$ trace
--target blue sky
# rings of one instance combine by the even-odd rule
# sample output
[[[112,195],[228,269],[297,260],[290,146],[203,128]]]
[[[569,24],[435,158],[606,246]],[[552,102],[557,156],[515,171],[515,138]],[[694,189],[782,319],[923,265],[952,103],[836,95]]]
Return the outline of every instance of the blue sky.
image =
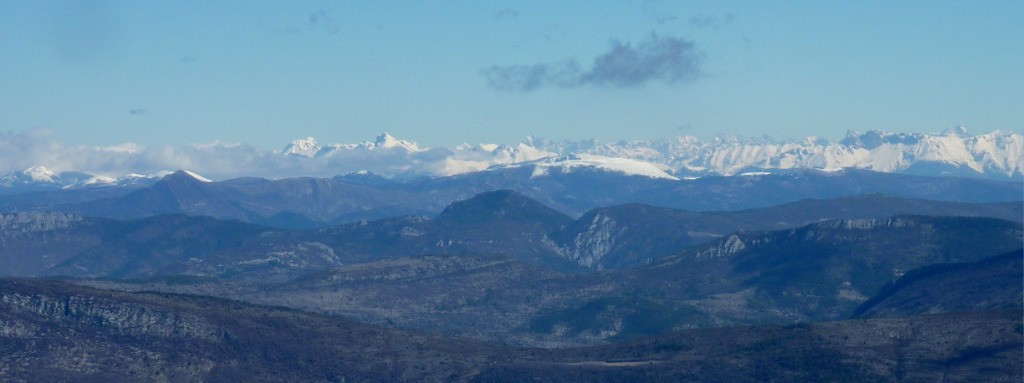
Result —
[[[824,2],[674,2],[670,1],[442,2],[66,1],[0,1],[0,132],[44,128],[67,144],[110,145],[126,142],[153,145],[223,141],[276,149],[296,138],[314,136],[322,142],[360,142],[382,131],[429,146],[453,146],[463,142],[517,143],[529,134],[552,139],[649,139],[691,134],[705,139],[718,133],[795,139],[811,135],[838,138],[848,130],[937,131],[963,123],[974,132],[1024,130],[1024,25],[1024,1],[967,2]]]

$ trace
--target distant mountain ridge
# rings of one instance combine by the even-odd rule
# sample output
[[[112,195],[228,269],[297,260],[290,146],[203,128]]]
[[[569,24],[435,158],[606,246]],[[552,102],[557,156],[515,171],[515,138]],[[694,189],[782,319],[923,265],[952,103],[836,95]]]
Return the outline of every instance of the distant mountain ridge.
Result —
[[[797,140],[775,140],[768,138],[744,138],[736,136],[719,136],[706,143],[693,136],[683,136],[670,139],[623,141],[605,143],[595,140],[548,141],[529,137],[526,142],[513,146],[490,144],[470,145],[466,143],[448,151],[439,168],[434,169],[433,175],[451,175],[483,170],[491,166],[528,165],[533,162],[549,163],[579,159],[563,157],[584,155],[606,162],[610,159],[622,159],[646,162],[677,177],[696,177],[712,175],[731,176],[755,172],[773,172],[800,169],[814,169],[830,171],[852,168],[891,173],[903,173],[934,176],[961,176],[1003,179],[1024,179],[1024,136],[1018,133],[995,131],[978,135],[969,135],[964,127],[960,126],[940,133],[893,133],[875,130],[849,133],[839,141],[813,137]],[[384,132],[373,143],[319,145],[313,137],[297,140],[285,147],[282,154],[313,159],[347,156],[361,150],[397,149],[409,153],[426,151],[413,142],[398,140]]]
[[[838,218],[859,219],[882,218],[907,214],[997,218],[1020,223],[1024,207],[1020,202],[977,204],[917,200],[874,195],[821,200],[806,200],[767,208],[729,212],[692,212],[635,204],[594,209],[577,220],[514,191],[498,190],[453,203],[434,218],[411,216],[358,222],[309,230],[283,230],[236,221],[173,214],[123,221],[54,212],[29,212],[0,214],[0,262],[8,267],[0,271],[0,276],[65,275],[87,277],[144,277],[173,275],[216,276],[232,279],[286,278],[320,268],[408,256],[438,255],[505,255],[527,264],[552,270],[578,272],[634,268],[650,264],[695,245],[726,241],[710,250],[725,253],[746,245],[732,233],[792,228]],[[134,193],[129,198],[157,209],[169,210],[170,206],[208,206],[200,200],[174,197],[173,193]],[[207,185],[185,173],[177,173],[162,182],[157,189],[194,188]]]
[[[98,176],[82,172],[72,171],[55,172],[43,166],[34,166],[22,171],[16,171],[0,177],[0,193],[9,192],[30,192],[63,189],[71,189],[94,188],[112,186],[147,186],[155,183],[165,176],[172,173],[168,171],[145,175],[132,173],[119,177]]]
[[[554,152],[572,152],[641,160],[668,167],[678,176],[737,175],[753,172],[773,172],[805,168],[831,171],[849,168],[865,169],[881,172],[936,176],[943,175],[1013,179],[1024,179],[1024,136],[1018,133],[997,131],[971,136],[962,126],[939,133],[892,133],[874,130],[848,133],[846,137],[838,141],[812,137],[801,140],[748,139],[733,136],[717,137],[708,143],[687,136],[664,140],[626,141],[604,144],[595,140],[555,142],[541,141],[538,147]]]
[[[462,144],[455,147],[427,147],[383,133],[374,140],[353,144],[320,144],[313,136],[295,140],[280,150],[269,150],[243,145],[201,145],[181,148],[181,152],[171,158],[145,156],[146,151],[116,152],[116,159],[102,157],[103,150],[88,152],[90,162],[70,162],[66,159],[51,159],[54,163],[17,162],[29,167],[25,170],[15,169],[0,179],[0,193],[22,190],[106,186],[118,185],[142,177],[138,173],[164,175],[175,169],[187,168],[221,181],[239,177],[266,177],[274,179],[306,176],[325,177],[362,172],[370,172],[392,179],[453,176],[477,173],[497,168],[524,167],[541,176],[555,172],[604,171],[636,176],[671,179],[785,173],[803,170],[837,171],[848,169],[931,176],[949,176],[1021,181],[1024,177],[1024,134],[995,131],[974,135],[968,134],[966,128],[959,127],[936,133],[894,133],[876,130],[853,132],[838,140],[816,137],[782,140],[721,135],[705,142],[691,135],[663,139],[604,142],[594,139],[553,141],[529,137],[519,144]]]
[[[453,202],[466,199],[480,193],[504,189],[513,190],[570,216],[577,216],[597,207],[636,203],[694,211],[737,210],[765,207],[809,198],[820,199],[876,193],[898,197],[963,202],[1005,202],[1021,200],[1021,185],[1017,183],[952,177],[927,177],[854,170],[832,171],[798,170],[790,173],[740,177],[707,177],[691,180],[680,180],[623,174],[617,171],[589,168],[548,168],[549,172],[538,176],[536,167],[514,166],[448,177],[389,180],[367,174],[355,174],[330,178],[296,178],[277,180],[243,178],[217,182],[205,182],[190,172],[177,172],[151,186],[109,197],[87,200],[77,197],[75,189],[35,199],[0,196],[0,206],[12,211],[53,210],[120,219],[130,219],[173,213],[233,219],[283,228],[308,228],[406,215],[436,215]]]

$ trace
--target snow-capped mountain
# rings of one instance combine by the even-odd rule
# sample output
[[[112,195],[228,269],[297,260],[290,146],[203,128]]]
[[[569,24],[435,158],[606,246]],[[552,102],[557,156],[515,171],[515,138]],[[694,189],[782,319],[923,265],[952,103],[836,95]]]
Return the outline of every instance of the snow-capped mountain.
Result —
[[[964,128],[959,127],[939,134],[913,133],[890,133],[878,131],[850,132],[843,140],[835,141],[813,137],[800,140],[778,141],[767,139],[746,139],[733,136],[717,137],[710,142],[702,142],[694,137],[680,137],[668,140],[626,141],[604,144],[596,141],[538,142],[537,147],[550,152],[563,153],[569,152],[595,154],[610,157],[635,159],[669,167],[675,176],[732,175],[754,172],[768,172],[804,168],[831,171],[847,168],[867,169],[879,172],[986,177],[1008,179],[1021,179],[1024,174],[1024,136],[1014,133],[993,132],[970,137]]]
[[[325,147],[320,145],[315,138],[311,137],[295,140],[283,149],[282,153],[286,155],[310,158],[325,157],[331,156],[340,152],[356,150],[372,151],[375,150],[395,150],[413,153],[424,151],[414,142],[397,139],[385,132],[377,136],[374,142],[365,141],[358,144],[333,144]]]
[[[0,178],[0,188],[11,190],[23,190],[28,191],[83,188],[113,186],[147,186],[155,183],[173,172],[165,171],[145,175],[132,173],[119,177],[99,176],[82,172],[72,171],[55,172],[43,166],[34,166],[22,171],[12,172]],[[203,182],[213,182],[208,179],[192,172],[186,171],[189,175]]]
[[[689,179],[708,176],[756,175],[806,169],[829,171],[856,169],[917,175],[975,177],[1003,180],[1024,180],[1024,136],[1018,133],[997,131],[973,136],[960,127],[939,133],[891,133],[879,131],[853,132],[838,140],[815,137],[793,140],[721,136],[708,140],[685,136],[663,139],[605,143],[597,140],[551,141],[529,137],[519,144],[462,144],[453,148],[427,147],[383,133],[374,140],[353,144],[322,144],[312,137],[296,140],[279,152],[240,144],[218,144],[147,148],[134,146],[128,151],[107,148],[67,147],[51,143],[52,153],[41,152],[32,158],[21,156],[0,157],[0,163],[9,174],[0,178],[0,187],[8,192],[15,189],[50,189],[143,184],[151,184],[170,172],[157,172],[162,169],[191,169],[219,180],[241,177],[262,177],[272,179],[303,177],[330,177],[364,171],[386,178],[443,177],[514,166],[532,166],[536,176],[557,172],[597,171],[665,179]],[[59,172],[35,165],[43,163]]]
[[[453,149],[420,147],[414,142],[399,140],[385,133],[372,142],[357,144],[335,144],[322,147],[312,138],[297,140],[283,150],[282,154],[315,160],[334,157],[361,158],[375,152],[379,161],[382,153],[390,153],[386,161],[407,161],[406,167],[395,167],[407,174],[445,176],[485,170],[491,167],[536,163],[539,174],[556,167],[568,172],[576,168],[601,169],[659,178],[687,178],[714,175],[728,176],[803,169],[831,171],[853,168],[884,172],[939,176],[961,176],[1012,179],[1024,179],[1024,136],[1014,133],[992,132],[971,137],[962,126],[939,133],[891,133],[879,131],[851,132],[839,141],[815,137],[798,140],[775,141],[769,138],[745,138],[734,136],[719,136],[705,143],[690,135],[668,139],[603,143],[596,140],[562,141],[547,141],[530,137],[523,143],[513,146],[492,144],[460,145]],[[379,168],[372,171],[387,175],[389,171]]]

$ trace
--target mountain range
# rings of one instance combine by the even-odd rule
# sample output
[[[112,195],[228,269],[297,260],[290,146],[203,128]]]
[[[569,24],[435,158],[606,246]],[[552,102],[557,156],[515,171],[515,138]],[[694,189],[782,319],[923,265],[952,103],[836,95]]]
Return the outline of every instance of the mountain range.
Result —
[[[221,220],[205,216],[159,215],[124,221],[55,212],[31,212],[0,214],[0,258],[8,267],[0,275],[19,276],[56,275],[121,278],[184,275],[271,279],[294,277],[306,272],[349,264],[406,256],[446,254],[506,255],[537,267],[573,272],[631,268],[648,264],[696,245],[711,242],[738,232],[792,228],[832,219],[879,219],[896,215],[917,214],[997,218],[1019,222],[1024,214],[1024,206],[1019,202],[993,203],[966,203],[920,200],[874,195],[818,200],[804,200],[761,209],[698,213],[634,203],[594,209],[575,219],[513,190],[484,192],[467,200],[454,202],[434,217],[410,216],[372,220],[304,230],[285,230],[232,220]],[[154,207],[161,206],[158,197],[139,201]],[[194,187],[206,183],[185,183]]]
[[[0,381],[412,381],[1019,381],[1021,377],[1024,216],[1021,181],[905,174],[950,167],[932,162],[892,173],[859,168],[772,168],[729,174],[686,175],[660,162],[576,151],[529,160],[545,143],[536,139],[521,159],[455,175],[420,177],[414,167],[384,175],[363,171],[327,178],[234,178],[216,182],[189,170],[111,180],[35,167],[0,180]],[[309,139],[284,156],[293,164],[367,156],[396,159],[449,158],[415,144],[384,135],[375,143],[321,147]],[[910,145],[913,135],[859,134],[848,137],[849,145],[888,149]],[[915,138],[941,147],[965,133],[950,132],[938,138]],[[483,153],[499,146],[458,149]]]
[[[398,181],[363,173],[329,179],[242,179],[213,182],[188,172],[171,173],[151,186],[74,189],[40,192],[31,195],[101,198],[51,204],[61,209],[0,213],[0,365],[0,380],[215,381],[270,379],[294,381],[407,380],[484,381],[806,381],[1020,380],[1023,208],[1016,183],[960,178],[936,178],[853,170],[679,180],[575,168],[534,177],[535,168],[511,167],[451,177]],[[257,222],[277,205],[277,222],[302,222],[306,216],[290,208],[343,201],[403,199],[433,203],[474,190],[517,184],[545,200],[511,189],[484,191],[417,214],[333,224],[321,222],[300,230]],[[757,208],[693,211],[636,202],[686,200],[703,206],[765,204]],[[942,200],[855,193],[861,190],[894,190],[913,195],[943,196]],[[790,191],[837,196],[772,204],[772,198],[791,199]],[[88,207],[129,217],[99,217],[71,209]],[[598,206],[577,214],[567,214],[546,201],[563,206]],[[600,206],[608,198],[630,202]],[[242,218],[210,216],[225,211]],[[96,190],[123,190],[117,194],[97,194]]]
[[[374,140],[355,144],[321,144],[311,137],[296,140],[277,151],[240,144],[199,144],[183,147],[141,147],[131,144],[99,148],[68,148],[55,144],[45,149],[58,151],[42,156],[8,159],[4,171],[11,172],[0,179],[0,194],[29,190],[90,187],[136,182],[135,178],[152,178],[135,174],[158,174],[175,169],[188,169],[221,180],[243,177],[261,177],[275,179],[302,177],[329,177],[340,174],[369,172],[393,179],[449,176],[479,172],[498,167],[530,167],[538,177],[553,171],[568,171],[583,168],[670,179],[789,172],[804,169],[827,171],[857,169],[881,172],[935,176],[953,176],[1024,181],[1024,136],[1014,132],[992,132],[970,136],[962,126],[939,133],[893,133],[875,130],[852,132],[838,140],[815,137],[786,140],[721,136],[705,141],[689,136],[650,140],[603,142],[594,139],[557,141],[528,137],[525,142],[513,145],[485,144],[430,148],[383,133]]]
[[[717,137],[706,143],[690,135],[671,139],[604,143],[597,140],[551,141],[529,137],[526,142],[513,146],[489,144],[471,145],[465,144],[448,151],[433,175],[451,175],[483,170],[493,166],[513,166],[532,163],[553,163],[561,166],[568,161],[576,161],[575,166],[603,167],[612,159],[629,160],[633,162],[618,164],[621,171],[639,171],[660,176],[697,177],[712,175],[728,176],[754,172],[772,172],[799,169],[815,169],[829,171],[852,168],[894,173],[968,176],[1004,179],[1021,179],[1024,174],[1024,136],[1013,132],[994,132],[972,136],[962,126],[940,133],[890,133],[881,131],[851,132],[839,141],[811,137],[801,140],[776,141],[766,137],[754,139],[731,136]],[[396,139],[384,132],[374,143],[319,145],[312,137],[295,141],[281,150],[284,154],[312,159],[351,156],[353,152],[388,149],[413,153],[426,151],[413,142]]]
[[[365,172],[327,178],[293,178],[274,180],[243,178],[211,182],[185,170],[168,174],[152,185],[58,190],[0,195],[0,207],[7,211],[46,210],[120,219],[136,219],[162,214],[181,214],[229,219],[282,228],[303,229],[407,215],[434,216],[453,202],[467,199],[477,194],[502,189],[513,190],[574,218],[595,208],[631,203],[637,203],[693,211],[731,211],[760,208],[807,199],[822,199],[877,193],[896,197],[963,202],[1004,202],[1021,200],[1021,183],[952,177],[928,177],[857,170],[835,171],[798,170],[789,173],[727,177],[718,176],[684,180],[628,175],[604,169],[580,168],[560,169],[532,166],[504,167],[454,176],[400,180],[383,178]],[[544,169],[544,175],[538,175],[538,169]]]

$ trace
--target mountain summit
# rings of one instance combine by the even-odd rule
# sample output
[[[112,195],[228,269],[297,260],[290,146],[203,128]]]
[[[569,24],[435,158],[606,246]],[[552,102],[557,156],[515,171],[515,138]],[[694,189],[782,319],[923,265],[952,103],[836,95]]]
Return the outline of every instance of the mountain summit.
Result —
[[[499,190],[479,194],[467,200],[454,202],[441,212],[436,221],[443,224],[455,222],[462,224],[487,222],[501,220],[513,221],[542,222],[554,228],[571,221],[570,217],[526,196],[511,190]]]

